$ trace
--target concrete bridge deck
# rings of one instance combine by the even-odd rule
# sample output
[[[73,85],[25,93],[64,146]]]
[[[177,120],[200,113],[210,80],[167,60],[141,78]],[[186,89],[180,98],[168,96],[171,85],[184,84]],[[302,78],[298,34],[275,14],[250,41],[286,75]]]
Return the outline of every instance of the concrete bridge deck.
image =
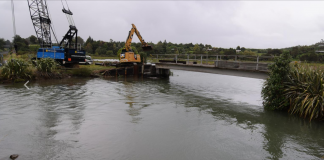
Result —
[[[267,79],[269,74],[268,67],[269,63],[260,63],[258,58],[265,58],[269,59],[274,57],[265,56],[261,57],[255,55],[256,62],[251,62],[237,61],[238,57],[254,57],[252,56],[232,55],[234,61],[229,61],[221,60],[221,56],[227,56],[225,55],[197,55],[201,58],[196,60],[196,54],[194,59],[189,59],[189,55],[186,55],[186,59],[182,59],[182,61],[177,57],[180,55],[175,55],[174,54],[175,58],[167,60],[160,60],[160,62],[155,64],[156,69],[165,69],[184,70],[188,71],[201,72],[218,74],[234,76],[253,78],[262,79]],[[207,57],[206,59],[207,63],[203,65],[203,56]],[[207,58],[212,56],[216,57],[216,60],[211,60]],[[214,65],[211,65],[210,61],[213,61]],[[197,64],[197,61],[200,61],[200,64]]]
[[[216,67],[213,65],[186,64],[168,63],[156,63],[155,66],[158,69],[166,69],[183,70],[188,71],[201,72],[219,74],[226,75],[243,77],[261,79],[267,79],[268,77],[268,71],[254,70],[241,69],[231,68],[224,68]]]

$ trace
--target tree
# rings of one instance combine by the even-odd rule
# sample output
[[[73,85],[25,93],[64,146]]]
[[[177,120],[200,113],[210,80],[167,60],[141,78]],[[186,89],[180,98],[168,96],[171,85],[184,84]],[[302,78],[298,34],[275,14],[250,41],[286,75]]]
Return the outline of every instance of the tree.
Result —
[[[98,47],[95,52],[97,53],[95,54],[102,55],[106,54],[106,49],[102,48],[103,47]]]
[[[5,41],[3,38],[0,38],[0,50],[3,50],[4,49]]]
[[[113,50],[112,49],[113,53],[115,53],[117,52],[117,48],[115,43],[114,43],[112,48]]]
[[[89,36],[86,41],[85,44],[86,45],[93,42],[93,39]]]
[[[235,55],[236,54],[236,50],[232,48],[228,48],[230,49],[225,49],[224,52],[225,55]]]
[[[290,53],[293,58],[296,58],[299,52],[297,45],[296,47],[292,47],[292,49]]]
[[[256,53],[250,50],[245,50],[244,52],[240,52],[244,55],[251,55],[253,56],[258,55]]]
[[[79,35],[77,38],[77,42],[80,44],[82,45],[80,46],[83,46],[85,42],[84,43],[83,37],[82,39]]]
[[[244,47],[242,47],[241,50],[243,52],[247,49]]]
[[[19,50],[24,51],[30,50],[29,49],[28,45],[29,45],[27,40],[23,38],[22,38],[18,35],[17,34],[14,38],[14,41],[13,41],[16,46],[17,44],[17,48],[16,52],[18,53]]]
[[[37,41],[37,37],[33,36],[35,35],[30,35],[32,36],[28,37],[30,44],[37,44],[38,42]]]
[[[200,52],[200,46],[197,44],[196,43],[193,49],[193,53],[195,54],[199,54]]]
[[[282,51],[278,49],[273,49],[269,48],[268,50],[267,48],[267,54],[265,55],[269,55],[270,57],[270,55],[277,56],[281,55]]]
[[[237,45],[236,50],[241,50],[240,46],[238,46]]]
[[[163,52],[163,44],[160,40],[155,47],[154,50],[155,50],[157,54],[162,54]]]
[[[85,48],[86,53],[91,54],[93,54],[93,48],[91,43],[88,43]]]
[[[265,82],[262,88],[262,92],[261,92],[263,100],[263,103],[264,107],[273,110],[279,110],[286,109],[289,105],[289,101],[285,99],[284,94],[284,83],[287,79],[287,75],[288,75],[290,69],[290,65],[291,57],[288,51],[286,51],[279,57],[274,58],[275,63],[274,63],[269,66],[270,72],[269,77]]]
[[[163,45],[162,50],[165,55],[167,51],[167,44],[166,40],[164,40],[163,44],[162,47]]]
[[[108,50],[106,53],[106,55],[110,56],[114,56],[114,54],[112,50]]]

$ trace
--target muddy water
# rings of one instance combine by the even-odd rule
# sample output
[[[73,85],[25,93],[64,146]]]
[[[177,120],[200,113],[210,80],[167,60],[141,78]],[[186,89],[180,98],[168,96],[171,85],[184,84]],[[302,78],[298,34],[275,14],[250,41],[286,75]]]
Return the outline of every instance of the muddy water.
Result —
[[[105,79],[78,79],[52,80],[28,84],[29,90],[21,84],[7,85],[0,85],[0,160],[8,159],[9,155],[16,153],[20,155],[19,159],[29,160],[36,159],[53,159],[64,160],[68,159],[83,160],[95,159],[142,160],[159,160],[172,159],[176,160],[233,159],[318,159],[324,155],[324,127],[322,123],[316,122],[309,122],[287,114],[263,110],[260,94],[263,80],[181,71],[173,71],[173,75],[168,79],[115,78]]]

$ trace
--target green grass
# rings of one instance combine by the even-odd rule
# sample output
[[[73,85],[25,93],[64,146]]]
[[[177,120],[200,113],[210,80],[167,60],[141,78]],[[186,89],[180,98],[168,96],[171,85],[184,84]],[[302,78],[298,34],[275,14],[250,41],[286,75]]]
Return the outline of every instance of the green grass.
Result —
[[[80,65],[80,68],[86,68],[93,72],[94,71],[102,70],[105,69],[116,68],[113,66],[103,66],[92,64],[90,65]]]
[[[108,57],[102,56],[100,56],[90,55],[92,59],[118,59],[117,55],[116,57],[112,57],[106,56]]]

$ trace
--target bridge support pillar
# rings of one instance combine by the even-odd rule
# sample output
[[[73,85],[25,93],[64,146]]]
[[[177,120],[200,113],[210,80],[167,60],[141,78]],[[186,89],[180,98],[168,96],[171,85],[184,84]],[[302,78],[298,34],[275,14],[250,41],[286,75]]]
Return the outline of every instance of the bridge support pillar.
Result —
[[[216,56],[215,67],[218,67],[218,55]]]
[[[258,70],[258,68],[259,56],[257,56],[257,57],[256,70]]]
[[[189,53],[187,56],[187,63],[185,64],[189,64]]]
[[[170,75],[170,69],[156,68],[156,76],[167,77],[171,76]]]

